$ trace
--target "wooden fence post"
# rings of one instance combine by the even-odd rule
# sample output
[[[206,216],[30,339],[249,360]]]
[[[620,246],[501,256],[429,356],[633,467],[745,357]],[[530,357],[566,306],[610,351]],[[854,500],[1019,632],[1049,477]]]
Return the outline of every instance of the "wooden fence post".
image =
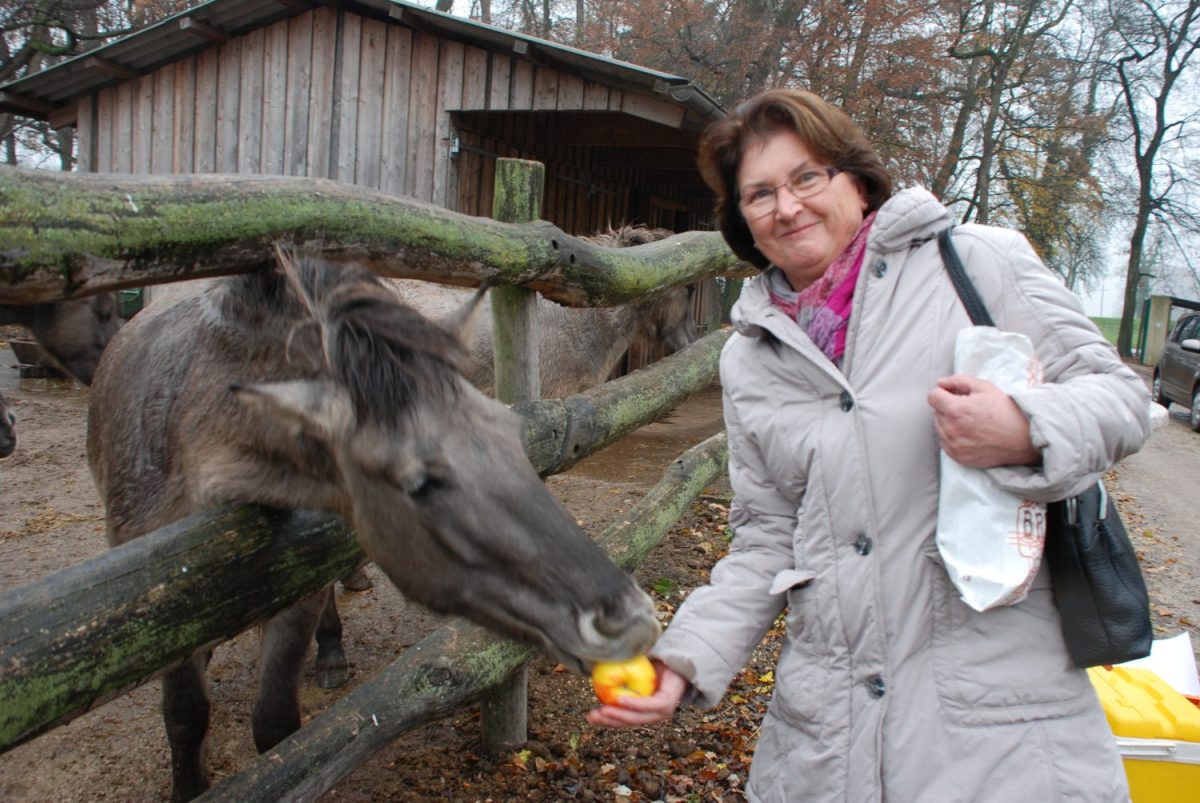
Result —
[[[496,399],[511,404],[540,399],[540,377],[538,367],[537,292],[518,286],[502,286],[491,289]],[[527,664],[523,664],[481,701],[481,736],[484,750],[493,756],[515,748],[527,741],[528,681]],[[496,164],[493,218],[505,223],[528,223],[540,218],[544,189],[545,165],[534,161],[500,158]]]

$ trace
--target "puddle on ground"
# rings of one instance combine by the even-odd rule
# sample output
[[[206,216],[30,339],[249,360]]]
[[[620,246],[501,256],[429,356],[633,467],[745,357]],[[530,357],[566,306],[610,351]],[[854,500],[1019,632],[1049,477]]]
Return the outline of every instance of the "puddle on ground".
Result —
[[[70,378],[22,378],[19,372],[17,360],[11,349],[5,344],[0,350],[0,393],[10,396],[25,399],[42,399],[80,409],[86,409],[88,396],[87,387]]]
[[[669,465],[685,451],[723,430],[721,387],[715,382],[685,401],[661,419],[625,436],[619,441],[582,461],[568,471],[566,475],[618,483],[632,483],[649,488],[658,482]]]

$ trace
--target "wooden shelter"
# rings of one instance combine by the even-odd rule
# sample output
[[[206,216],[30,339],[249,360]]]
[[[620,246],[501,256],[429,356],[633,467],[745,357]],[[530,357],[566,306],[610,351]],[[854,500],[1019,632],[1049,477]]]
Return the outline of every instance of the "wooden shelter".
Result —
[[[611,224],[638,222],[679,231],[710,227],[712,199],[695,166],[695,149],[702,127],[725,112],[699,87],[684,79],[396,0],[211,0],[148,28],[65,62],[0,87],[0,109],[76,128],[80,171],[128,173],[264,173],[323,177],[414,197],[467,214],[490,215],[495,158],[516,157],[544,161],[547,171],[543,216],[570,233],[583,235]]]

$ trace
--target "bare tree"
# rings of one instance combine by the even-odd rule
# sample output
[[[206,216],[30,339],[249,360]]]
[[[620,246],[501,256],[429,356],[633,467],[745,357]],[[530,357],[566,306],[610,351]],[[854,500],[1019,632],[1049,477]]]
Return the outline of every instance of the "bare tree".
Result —
[[[1137,179],[1134,225],[1130,236],[1123,309],[1118,335],[1118,351],[1124,356],[1132,356],[1133,321],[1137,313],[1138,281],[1144,276],[1146,237],[1153,217],[1168,225],[1195,219],[1176,196],[1183,178],[1172,165],[1162,163],[1164,155],[1183,146],[1186,123],[1197,118],[1195,109],[1180,113],[1172,102],[1174,92],[1200,42],[1196,29],[1200,16],[1200,0],[1159,3],[1142,0],[1112,0],[1110,11],[1116,31],[1123,44],[1123,53],[1114,64],[1130,132]]]
[[[201,0],[10,0],[0,5],[0,83],[11,81],[92,49],[161,19]],[[28,150],[57,153],[63,170],[70,170],[73,164],[73,131],[68,128],[56,132],[45,122],[26,120],[7,114],[0,114],[0,140],[3,144],[3,162],[16,165],[19,157],[18,143]]]

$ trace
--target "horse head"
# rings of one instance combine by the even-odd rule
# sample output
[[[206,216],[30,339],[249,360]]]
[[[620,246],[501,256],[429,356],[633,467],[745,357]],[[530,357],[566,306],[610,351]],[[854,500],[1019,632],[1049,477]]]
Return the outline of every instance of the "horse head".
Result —
[[[281,259],[291,287],[307,312],[290,337],[292,349],[320,353],[319,365],[303,377],[238,385],[232,390],[250,412],[329,453],[340,485],[340,512],[350,520],[366,553],[406,595],[436,611],[461,615],[502,634],[544,648],[569,665],[582,671],[595,661],[632,656],[647,649],[659,633],[650,600],[629,575],[615,566],[544,486],[524,454],[521,418],[468,383],[459,371],[467,357],[457,337],[403,304],[373,275],[354,268],[335,269],[314,258]]]
[[[660,349],[667,354],[679,351],[699,338],[699,333],[691,314],[694,285],[672,287],[633,303],[637,330],[636,340],[643,348]],[[671,236],[674,232],[659,228],[649,228],[638,225],[627,225],[583,238],[596,244],[609,247],[627,247],[653,243]]]
[[[7,306],[0,310],[0,321],[22,324],[30,330],[54,366],[77,379],[84,384],[90,385],[101,356],[109,342],[121,325],[115,295],[107,292],[88,297],[59,302],[24,306]]]

